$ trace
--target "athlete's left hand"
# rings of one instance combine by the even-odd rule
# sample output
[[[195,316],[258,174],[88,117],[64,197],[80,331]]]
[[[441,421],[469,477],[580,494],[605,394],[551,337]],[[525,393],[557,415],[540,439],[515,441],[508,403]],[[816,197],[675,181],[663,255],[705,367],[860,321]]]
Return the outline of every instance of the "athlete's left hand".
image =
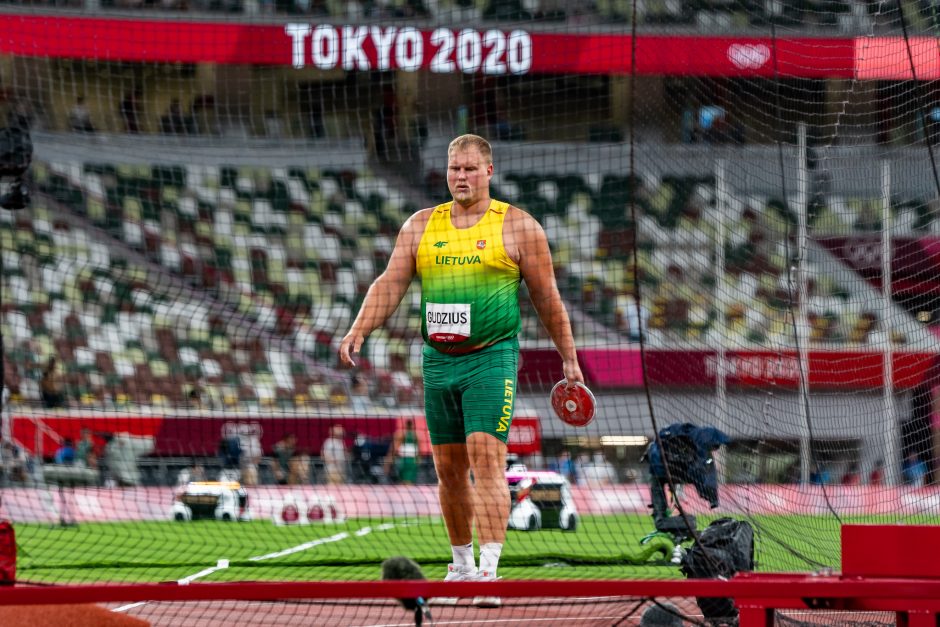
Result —
[[[564,376],[567,382],[566,389],[573,389],[576,383],[584,384],[584,377],[582,373],[577,359],[565,360],[563,363],[563,370]]]
[[[356,364],[353,359],[353,355],[358,355],[365,338],[362,334],[351,331],[342,339],[339,349],[339,355],[341,363],[354,368]]]

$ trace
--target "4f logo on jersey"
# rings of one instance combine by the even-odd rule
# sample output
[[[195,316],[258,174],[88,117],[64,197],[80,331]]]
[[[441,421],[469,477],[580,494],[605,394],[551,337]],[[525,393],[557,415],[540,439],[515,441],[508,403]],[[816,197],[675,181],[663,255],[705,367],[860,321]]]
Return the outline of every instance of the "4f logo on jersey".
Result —
[[[437,248],[442,248],[447,245],[448,241],[437,241],[433,246]]]
[[[477,248],[481,250],[486,248],[486,240],[477,240],[476,245]]]

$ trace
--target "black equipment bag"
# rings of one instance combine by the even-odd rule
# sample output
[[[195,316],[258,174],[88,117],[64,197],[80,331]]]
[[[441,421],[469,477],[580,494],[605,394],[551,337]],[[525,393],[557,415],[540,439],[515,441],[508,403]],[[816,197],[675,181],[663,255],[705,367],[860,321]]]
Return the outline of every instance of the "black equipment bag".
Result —
[[[748,522],[729,518],[721,518],[714,521],[702,531],[697,541],[682,559],[681,570],[688,578],[729,578],[737,573],[753,570],[754,564],[754,534],[752,526]],[[696,600],[706,620],[719,624],[736,624],[738,613],[731,598],[709,597],[700,597]]]

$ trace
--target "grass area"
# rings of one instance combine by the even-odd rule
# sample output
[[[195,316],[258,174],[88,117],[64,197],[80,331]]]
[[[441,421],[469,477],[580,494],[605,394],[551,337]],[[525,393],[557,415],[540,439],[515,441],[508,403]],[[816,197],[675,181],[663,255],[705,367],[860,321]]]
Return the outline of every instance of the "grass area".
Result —
[[[389,556],[405,554],[421,564],[429,578],[443,577],[449,557],[447,534],[439,517],[414,519],[350,520],[340,524],[279,527],[267,521],[232,523],[210,521],[178,522],[87,523],[77,527],[57,528],[46,525],[18,524],[16,530],[19,549],[18,569],[21,580],[53,583],[174,581],[215,565],[219,559],[229,559],[230,567],[200,579],[206,581],[273,580],[377,580],[381,561]],[[576,533],[548,530],[533,533],[510,531],[499,571],[508,578],[658,578],[681,577],[677,568],[666,563],[671,543],[640,545],[639,540],[652,529],[650,517],[641,515],[585,516]],[[839,569],[839,522],[831,516],[753,516],[757,536],[756,551],[759,571],[811,571],[823,566]],[[844,521],[857,523],[894,522],[885,518],[863,517]],[[917,523],[940,524],[940,517]],[[711,519],[699,517],[700,530]]]

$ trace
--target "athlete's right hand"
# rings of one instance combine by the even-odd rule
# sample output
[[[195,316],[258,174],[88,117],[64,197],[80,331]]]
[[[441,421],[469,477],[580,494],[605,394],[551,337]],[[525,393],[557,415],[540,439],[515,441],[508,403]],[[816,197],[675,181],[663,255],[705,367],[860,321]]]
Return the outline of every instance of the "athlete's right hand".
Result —
[[[350,331],[342,340],[339,349],[339,355],[341,363],[353,367],[357,366],[353,359],[353,355],[358,355],[365,339],[363,335],[356,332]]]

